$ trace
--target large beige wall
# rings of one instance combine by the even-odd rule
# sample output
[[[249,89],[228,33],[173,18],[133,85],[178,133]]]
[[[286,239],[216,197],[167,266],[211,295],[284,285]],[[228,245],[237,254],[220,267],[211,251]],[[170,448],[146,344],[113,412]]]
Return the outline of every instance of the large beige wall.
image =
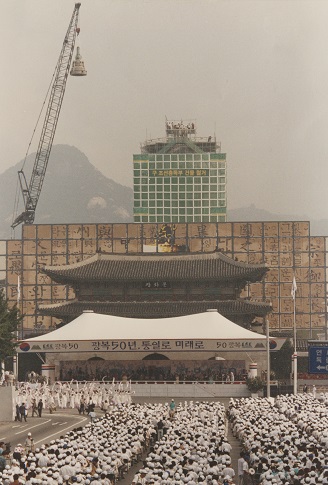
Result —
[[[326,291],[326,241],[324,237],[310,237],[310,222],[281,222],[175,224],[174,228],[175,234],[174,251],[185,251],[187,247],[192,252],[209,252],[218,249],[228,256],[249,263],[266,263],[270,269],[265,281],[248,285],[242,295],[254,301],[272,301],[273,311],[270,317],[270,328],[280,332],[293,329],[293,301],[291,297],[291,287],[294,270],[298,288],[296,302],[296,324],[300,337],[315,337],[325,329]],[[54,326],[59,320],[55,318],[39,315],[36,305],[56,303],[75,298],[73,290],[62,285],[55,284],[40,271],[46,265],[65,265],[86,259],[99,250],[111,253],[125,253],[155,251],[162,252],[171,250],[170,246],[158,243],[158,235],[161,231],[161,224],[157,224],[85,224],[27,225],[23,226],[22,240],[1,241],[0,250],[0,270],[7,279],[6,291],[11,304],[17,303],[18,275],[22,284],[19,305],[24,317],[24,327],[28,329],[41,328],[45,330]]]

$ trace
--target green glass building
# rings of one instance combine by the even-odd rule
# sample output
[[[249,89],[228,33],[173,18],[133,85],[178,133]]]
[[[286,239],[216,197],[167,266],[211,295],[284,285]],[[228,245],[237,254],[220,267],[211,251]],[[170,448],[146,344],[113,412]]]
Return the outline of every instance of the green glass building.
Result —
[[[177,223],[188,222],[225,222],[227,205],[226,188],[226,154],[222,153],[220,145],[216,143],[216,138],[212,136],[204,137],[197,137],[195,122],[188,122],[166,121],[166,138],[147,140],[141,147],[141,154],[133,155],[134,185],[134,222],[156,223],[171,222]]]

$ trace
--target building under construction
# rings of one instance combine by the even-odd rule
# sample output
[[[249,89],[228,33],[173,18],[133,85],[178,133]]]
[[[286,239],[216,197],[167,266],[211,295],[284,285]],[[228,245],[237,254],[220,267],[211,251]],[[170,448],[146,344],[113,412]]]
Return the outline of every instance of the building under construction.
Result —
[[[152,223],[165,222],[163,223],[226,222],[227,201],[226,194],[226,154],[221,152],[221,146],[216,141],[216,136],[197,137],[195,121],[166,121],[166,137],[148,140],[141,146],[141,153],[133,156],[134,217],[135,222]]]

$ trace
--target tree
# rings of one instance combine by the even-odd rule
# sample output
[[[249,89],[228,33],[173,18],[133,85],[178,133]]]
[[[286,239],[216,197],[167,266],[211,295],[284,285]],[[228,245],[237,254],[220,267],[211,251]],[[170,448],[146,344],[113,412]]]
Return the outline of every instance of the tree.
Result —
[[[9,308],[7,299],[5,297],[4,290],[0,288],[0,362],[2,363],[6,358],[15,355],[16,339],[15,333],[18,328],[18,326],[22,319],[19,310],[16,305],[11,308]]]
[[[260,390],[262,390],[265,385],[265,381],[263,381],[260,377],[256,376],[257,377],[249,377],[246,379],[246,383],[247,387],[251,392],[251,393],[255,393],[259,391]]]

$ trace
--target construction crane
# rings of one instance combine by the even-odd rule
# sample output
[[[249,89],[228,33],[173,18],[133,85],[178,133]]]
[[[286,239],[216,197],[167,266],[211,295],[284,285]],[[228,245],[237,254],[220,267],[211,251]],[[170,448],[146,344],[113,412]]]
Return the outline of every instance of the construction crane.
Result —
[[[33,224],[35,217],[35,212],[41,191],[52,147],[67,81],[73,55],[76,37],[79,33],[78,21],[79,11],[81,3],[76,3],[74,9],[64,40],[53,78],[46,112],[40,139],[29,184],[28,185],[23,169],[18,172],[20,188],[23,196],[24,205],[25,209],[20,215],[16,217],[11,227],[14,228],[22,223]],[[71,76],[85,76],[87,72],[84,67],[84,63],[81,57],[79,48],[77,48],[77,53],[70,72]]]

